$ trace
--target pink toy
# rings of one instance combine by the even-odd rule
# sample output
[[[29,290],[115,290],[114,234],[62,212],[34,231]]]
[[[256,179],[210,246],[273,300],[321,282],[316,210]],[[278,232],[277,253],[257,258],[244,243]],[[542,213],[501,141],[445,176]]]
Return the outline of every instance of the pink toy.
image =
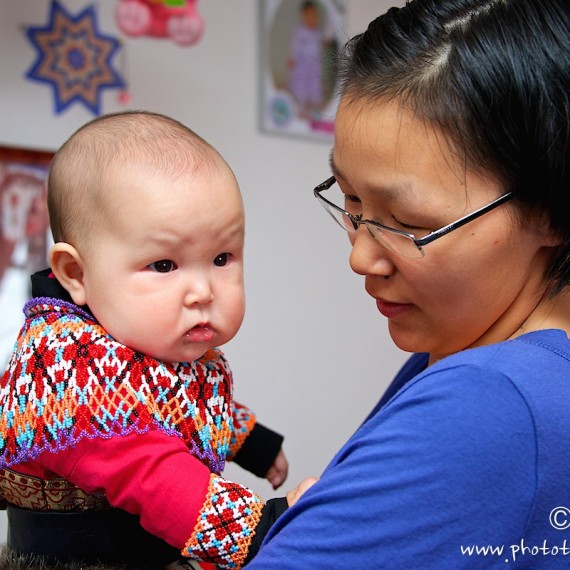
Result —
[[[169,37],[176,43],[183,46],[193,45],[201,38],[204,28],[204,22],[196,8],[197,0],[120,0],[116,12],[116,20],[119,27],[124,34],[135,37],[143,36],[164,37]]]

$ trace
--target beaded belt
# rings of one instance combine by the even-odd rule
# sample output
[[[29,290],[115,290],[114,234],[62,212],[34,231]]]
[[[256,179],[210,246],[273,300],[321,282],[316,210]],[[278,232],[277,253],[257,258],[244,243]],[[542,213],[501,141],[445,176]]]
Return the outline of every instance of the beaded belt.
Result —
[[[35,477],[18,473],[9,469],[0,469],[0,496],[4,497],[7,502],[18,507],[39,511],[80,511],[109,509],[110,506],[104,494],[92,494],[84,491],[63,478],[56,478],[45,480]]]

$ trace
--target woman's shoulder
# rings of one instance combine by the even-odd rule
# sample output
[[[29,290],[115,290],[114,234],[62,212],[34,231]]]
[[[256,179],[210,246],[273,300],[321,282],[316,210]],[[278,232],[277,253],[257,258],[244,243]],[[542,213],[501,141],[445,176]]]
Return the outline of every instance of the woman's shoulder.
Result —
[[[570,370],[570,342],[565,332],[557,329],[550,329],[528,333],[514,339],[484,346],[467,349],[446,357],[427,367],[417,366],[422,363],[423,355],[415,355],[408,361],[407,365],[418,370],[409,385],[426,377],[455,377],[459,375],[470,376],[475,380],[479,377],[502,376],[515,382],[527,377],[532,378],[552,369],[565,371],[566,378]]]
[[[570,384],[566,380],[570,374],[570,341],[563,330],[550,329],[531,332],[503,342],[465,350],[450,356],[432,365],[416,376],[419,381],[423,377],[430,377],[442,380],[463,377],[476,385],[480,383],[495,386],[502,382],[512,385],[512,388],[522,393],[535,392],[540,393],[570,388]]]
[[[491,345],[466,350],[446,358],[424,369],[411,379],[390,399],[376,419],[382,421],[411,407],[417,407],[422,410],[422,417],[431,417],[434,422],[444,413],[447,417],[458,415],[454,430],[468,422],[459,419],[471,418],[475,424],[497,425],[506,433],[512,428],[514,434],[523,423],[533,432],[540,426],[548,426],[544,434],[558,431],[558,426],[570,424],[570,408],[566,405],[570,398],[570,342],[562,330],[546,330],[526,334],[515,339]]]

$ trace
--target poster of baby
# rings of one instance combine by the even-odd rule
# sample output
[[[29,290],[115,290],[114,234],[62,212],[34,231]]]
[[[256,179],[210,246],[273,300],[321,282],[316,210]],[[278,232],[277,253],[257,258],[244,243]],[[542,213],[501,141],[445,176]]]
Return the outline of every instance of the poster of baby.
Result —
[[[345,6],[343,0],[261,0],[260,8],[262,24],[260,54],[261,124],[262,131],[327,140],[332,140],[335,113],[338,102],[337,91],[337,55],[347,39],[344,26]]]

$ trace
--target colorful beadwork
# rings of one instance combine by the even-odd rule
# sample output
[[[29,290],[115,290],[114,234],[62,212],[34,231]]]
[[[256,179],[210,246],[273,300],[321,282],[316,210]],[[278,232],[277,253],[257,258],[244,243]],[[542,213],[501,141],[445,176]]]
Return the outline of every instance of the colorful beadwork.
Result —
[[[227,457],[228,460],[232,460],[242,446],[245,440],[251,432],[256,422],[256,416],[252,413],[250,409],[237,403],[234,403],[233,416],[233,424],[234,428],[231,435]]]
[[[209,499],[202,508],[197,525],[192,536],[186,545],[183,554],[212,562],[224,568],[241,568],[246,556],[263,508],[263,503],[257,496],[238,484],[233,483],[211,474],[208,495]]]
[[[210,350],[199,360],[189,363],[163,363],[128,348],[112,339],[92,316],[71,304],[54,299],[40,298],[28,302],[25,308],[27,320],[0,386],[0,467],[6,467],[35,458],[45,450],[56,451],[70,446],[84,437],[109,437],[149,431],[151,425],[169,434],[181,437],[192,453],[217,474],[223,470],[233,431],[233,422],[231,401],[232,377],[227,361],[219,350]]]

